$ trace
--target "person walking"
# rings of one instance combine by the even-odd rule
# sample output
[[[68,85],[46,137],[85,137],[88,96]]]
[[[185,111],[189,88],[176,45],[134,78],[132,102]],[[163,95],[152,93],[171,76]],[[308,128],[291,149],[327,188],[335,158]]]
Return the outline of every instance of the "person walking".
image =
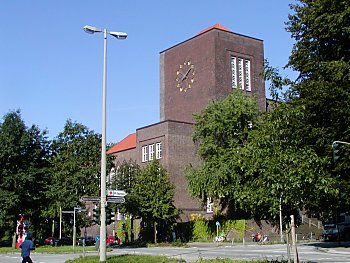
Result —
[[[33,250],[33,242],[32,242],[30,237],[26,237],[25,241],[22,242],[20,246],[21,250],[22,263],[33,263],[32,259],[30,257],[30,250]]]

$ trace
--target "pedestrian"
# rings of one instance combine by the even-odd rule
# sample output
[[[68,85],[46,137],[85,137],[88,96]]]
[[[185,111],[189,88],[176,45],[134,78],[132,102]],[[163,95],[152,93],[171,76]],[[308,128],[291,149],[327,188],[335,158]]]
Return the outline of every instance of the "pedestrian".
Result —
[[[33,242],[31,241],[31,237],[26,237],[25,241],[22,242],[20,246],[21,250],[22,263],[33,263],[32,259],[30,257],[30,250],[33,250]]]

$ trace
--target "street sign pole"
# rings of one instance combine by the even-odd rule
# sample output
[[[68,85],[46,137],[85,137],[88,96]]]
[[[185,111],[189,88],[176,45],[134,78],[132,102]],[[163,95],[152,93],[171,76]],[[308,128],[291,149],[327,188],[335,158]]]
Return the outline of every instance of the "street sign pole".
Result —
[[[216,238],[217,243],[219,239],[219,228],[220,224],[218,220],[216,223],[216,231],[217,233]]]

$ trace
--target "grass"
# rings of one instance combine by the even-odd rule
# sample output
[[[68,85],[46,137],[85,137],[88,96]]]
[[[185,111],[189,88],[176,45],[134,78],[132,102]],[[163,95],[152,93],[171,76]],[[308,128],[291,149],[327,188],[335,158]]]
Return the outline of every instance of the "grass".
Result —
[[[118,256],[107,256],[107,260],[106,263],[126,263],[124,262],[133,263],[185,263],[186,261],[184,260],[169,258],[162,256],[136,255],[120,255]],[[32,253],[64,253],[83,252],[83,246],[76,246],[73,252],[73,246],[60,246],[56,247],[50,246],[42,246],[38,247]],[[260,260],[250,261],[244,260],[222,259],[200,259],[195,262],[198,263],[285,263],[288,261],[268,260]],[[86,256],[71,260],[66,261],[66,263],[99,263],[99,256]],[[0,254],[11,253],[19,253],[21,249],[15,249],[8,247],[0,247]],[[85,252],[92,251],[96,251],[95,246],[88,246],[84,248]],[[107,250],[111,250],[108,247]]]

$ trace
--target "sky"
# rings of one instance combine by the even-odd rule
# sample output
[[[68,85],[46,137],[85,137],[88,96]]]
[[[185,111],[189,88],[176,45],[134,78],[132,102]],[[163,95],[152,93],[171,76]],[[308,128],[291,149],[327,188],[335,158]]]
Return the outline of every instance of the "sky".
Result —
[[[53,139],[64,129],[64,125],[68,119],[82,124],[97,133],[101,133],[102,119],[103,33],[89,35],[81,29],[87,24],[111,31],[125,31],[129,37],[125,40],[118,40],[110,36],[107,37],[107,128],[106,137],[108,143],[116,143],[137,129],[160,121],[159,99],[159,53],[194,36],[199,32],[215,24],[220,24],[234,32],[264,40],[265,57],[273,67],[278,67],[281,72],[288,61],[294,42],[285,28],[285,23],[291,10],[288,5],[295,0],[241,0],[171,0],[130,0],[126,1],[116,0],[13,0],[9,1],[1,0],[0,5],[1,39],[0,37],[0,124],[4,115],[11,111],[20,109],[22,118],[27,126],[36,125],[42,130],[47,130],[49,139]],[[282,74],[291,77],[296,73],[287,70]]]

